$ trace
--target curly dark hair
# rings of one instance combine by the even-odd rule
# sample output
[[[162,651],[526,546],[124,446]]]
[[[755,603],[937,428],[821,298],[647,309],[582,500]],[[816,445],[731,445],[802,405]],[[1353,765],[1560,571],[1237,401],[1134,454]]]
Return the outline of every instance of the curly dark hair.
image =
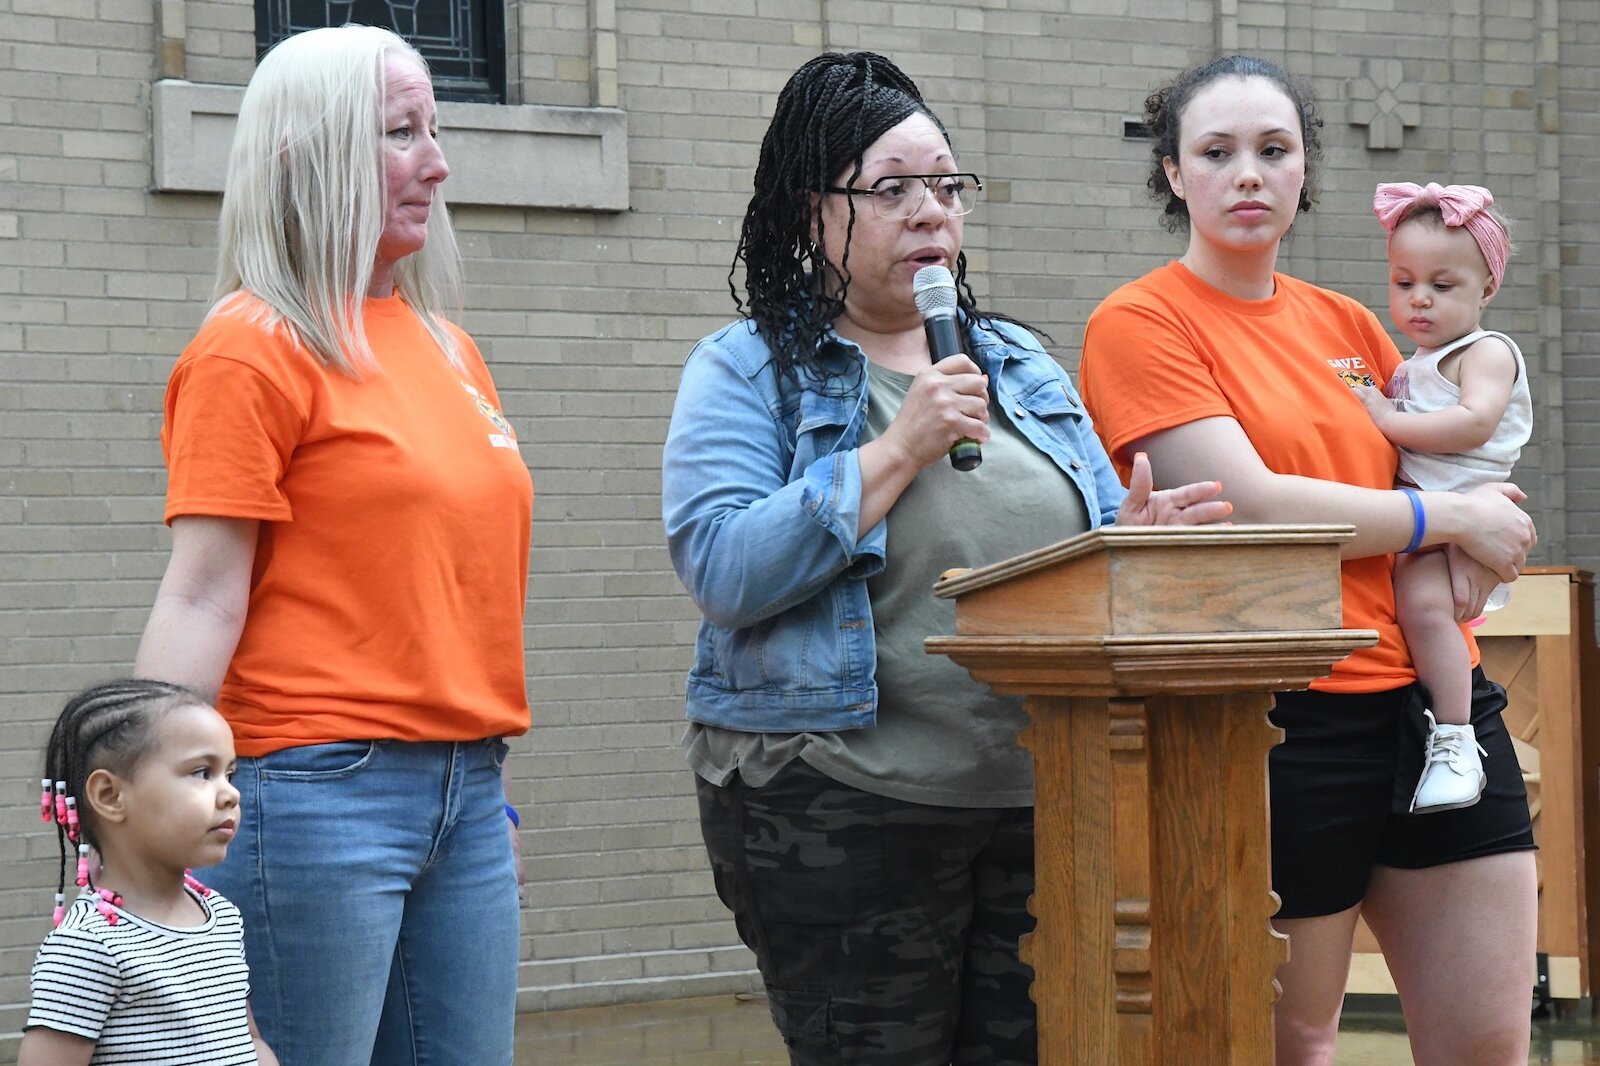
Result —
[[[1263,78],[1276,84],[1295,107],[1299,115],[1306,162],[1306,175],[1298,206],[1299,212],[1309,212],[1318,195],[1322,148],[1320,130],[1324,122],[1310,87],[1279,65],[1258,57],[1228,54],[1185,71],[1145,99],[1145,128],[1152,139],[1152,167],[1147,183],[1153,198],[1163,204],[1162,224],[1172,233],[1189,228],[1188,206],[1172,190],[1162,161],[1178,158],[1181,116],[1196,93],[1212,82],[1224,78]]]
[[[822,221],[816,218],[818,241],[812,242],[813,194],[822,194],[847,167],[853,167],[844,185],[852,185],[859,178],[863,153],[886,132],[915,113],[928,116],[950,142],[947,130],[924,102],[917,85],[888,58],[872,52],[822,53],[799,68],[782,89],[760,150],[753,188],[727,281],[737,309],[754,322],[781,373],[797,368],[821,376],[819,341],[842,311],[849,282],[849,246],[857,215],[853,196],[849,199],[849,219],[835,287],[815,283],[831,270],[821,253]],[[965,276],[967,260],[959,253],[953,271],[958,289],[958,305],[975,320],[984,321]],[[741,298],[735,278],[743,261],[746,301]]]

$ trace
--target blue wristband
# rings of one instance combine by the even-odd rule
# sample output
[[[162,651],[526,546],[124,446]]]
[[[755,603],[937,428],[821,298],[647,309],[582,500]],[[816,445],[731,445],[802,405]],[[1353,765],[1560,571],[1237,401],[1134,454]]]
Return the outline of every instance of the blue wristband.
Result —
[[[520,829],[520,818],[516,809],[508,802],[504,804],[504,810],[506,815],[514,827]]]
[[[1416,552],[1422,545],[1426,533],[1427,527],[1424,507],[1417,490],[1407,487],[1401,487],[1400,491],[1405,493],[1410,502],[1414,519],[1414,530],[1409,544],[1403,549],[1403,553],[1408,554]]]

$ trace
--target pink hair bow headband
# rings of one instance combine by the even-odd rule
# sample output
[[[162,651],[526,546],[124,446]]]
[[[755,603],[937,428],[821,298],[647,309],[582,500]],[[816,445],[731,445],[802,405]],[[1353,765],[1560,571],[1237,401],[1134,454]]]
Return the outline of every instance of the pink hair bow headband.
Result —
[[[1374,194],[1373,211],[1391,238],[1399,224],[1419,209],[1436,208],[1447,227],[1464,227],[1476,241],[1497,287],[1501,282],[1509,255],[1509,238],[1503,225],[1487,210],[1495,201],[1489,189],[1473,185],[1440,185],[1431,181],[1424,187],[1411,182],[1379,183]]]

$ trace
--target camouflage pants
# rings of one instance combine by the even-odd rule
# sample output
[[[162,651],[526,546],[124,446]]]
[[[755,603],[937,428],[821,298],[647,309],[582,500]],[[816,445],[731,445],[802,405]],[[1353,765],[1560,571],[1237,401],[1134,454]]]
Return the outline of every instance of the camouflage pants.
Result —
[[[719,897],[733,911],[741,938],[757,955],[775,1022],[787,1043],[793,1066],[1020,1066],[1037,1060],[1034,1006],[1027,993],[1032,971],[1018,960],[1018,938],[1034,926],[1025,904],[1033,888],[1033,810],[942,808],[893,800],[836,783],[797,758],[761,789],[747,787],[737,775],[723,788],[696,778],[703,831]]]

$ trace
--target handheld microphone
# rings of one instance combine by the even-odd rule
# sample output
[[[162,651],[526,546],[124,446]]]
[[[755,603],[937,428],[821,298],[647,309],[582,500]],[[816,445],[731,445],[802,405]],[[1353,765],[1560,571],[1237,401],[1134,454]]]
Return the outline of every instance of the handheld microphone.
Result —
[[[959,328],[957,310],[957,292],[952,274],[946,267],[935,265],[919,269],[914,276],[913,295],[918,311],[923,317],[926,336],[932,360],[936,362],[964,351]],[[962,438],[950,447],[949,456],[952,466],[959,471],[971,471],[982,463],[981,444],[969,438]]]

